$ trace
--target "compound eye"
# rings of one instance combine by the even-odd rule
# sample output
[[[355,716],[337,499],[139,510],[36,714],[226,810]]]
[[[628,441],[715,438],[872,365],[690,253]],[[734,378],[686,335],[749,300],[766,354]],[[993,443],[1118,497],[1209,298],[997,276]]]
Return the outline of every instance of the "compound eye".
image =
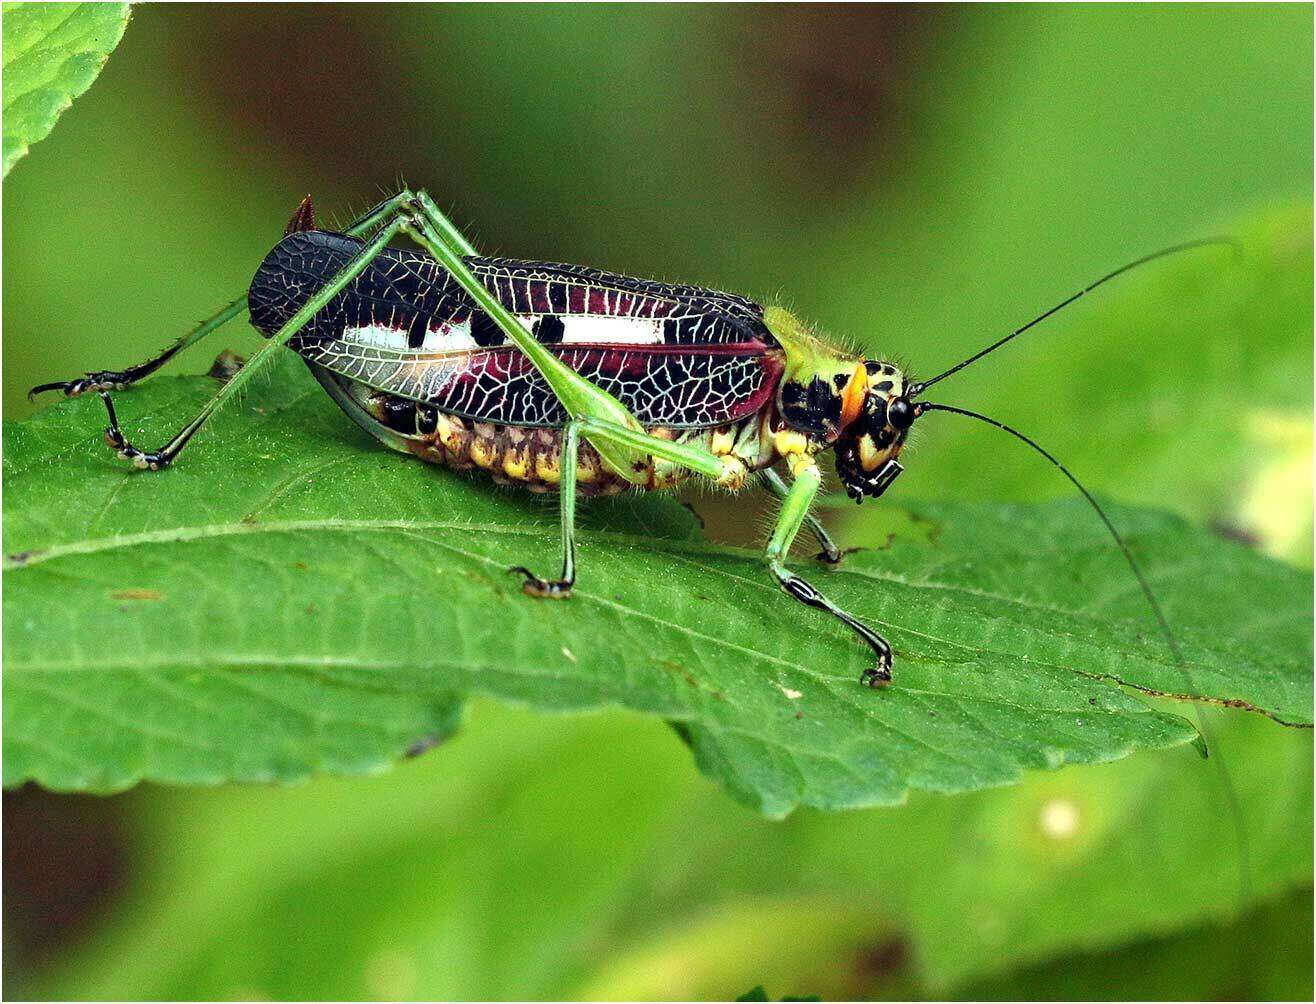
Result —
[[[915,416],[914,408],[907,398],[899,397],[889,402],[887,408],[887,420],[892,427],[902,431],[908,429],[913,423]]]

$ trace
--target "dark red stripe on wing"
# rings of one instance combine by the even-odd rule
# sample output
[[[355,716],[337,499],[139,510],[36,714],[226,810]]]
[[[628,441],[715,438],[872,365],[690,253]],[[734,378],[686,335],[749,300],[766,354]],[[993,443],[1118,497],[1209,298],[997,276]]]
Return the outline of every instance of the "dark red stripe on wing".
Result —
[[[755,342],[741,345],[644,347],[606,345],[594,346],[565,346],[556,353],[571,369],[615,395],[643,425],[651,427],[704,428],[734,423],[757,412],[771,400],[781,375],[782,361]],[[493,349],[470,354],[465,364],[451,373],[426,400],[435,407],[474,420],[502,424],[557,427],[566,423],[566,412],[528,359],[516,349]]]

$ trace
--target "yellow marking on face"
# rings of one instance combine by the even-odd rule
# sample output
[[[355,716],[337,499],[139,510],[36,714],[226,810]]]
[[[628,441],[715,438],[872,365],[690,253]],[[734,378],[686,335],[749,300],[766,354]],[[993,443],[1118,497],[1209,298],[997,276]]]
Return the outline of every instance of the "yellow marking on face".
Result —
[[[842,407],[840,421],[840,431],[844,430],[854,422],[860,415],[868,389],[867,370],[863,363],[857,363],[853,372],[843,391],[842,398]]]
[[[727,429],[718,429],[711,432],[709,440],[709,451],[715,455],[720,456],[730,453],[734,445],[733,437]]]
[[[873,471],[881,461],[882,455],[878,450],[871,436],[866,434],[859,438],[858,446],[860,462],[865,471]]]

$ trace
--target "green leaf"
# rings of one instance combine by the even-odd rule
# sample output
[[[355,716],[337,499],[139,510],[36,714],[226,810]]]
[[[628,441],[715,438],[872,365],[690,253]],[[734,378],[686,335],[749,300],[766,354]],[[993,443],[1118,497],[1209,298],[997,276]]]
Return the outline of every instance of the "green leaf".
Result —
[[[3,14],[3,172],[6,176],[14,164],[26,154],[30,146],[48,136],[61,114],[92,84],[122,37],[131,14],[127,3],[4,3]]]
[[[109,791],[146,779],[180,783],[300,779],[317,772],[372,772],[454,725],[458,697],[477,692],[560,711],[618,705],[675,721],[704,769],[761,812],[780,816],[800,804],[836,808],[899,802],[910,789],[957,792],[1018,781],[1024,769],[1103,761],[1196,738],[1192,725],[1111,684],[1237,703],[1289,722],[1310,722],[1310,578],[1157,513],[1115,510],[1165,606],[1187,659],[1186,673],[1170,660],[1120,557],[1083,506],[930,505],[893,517],[890,530],[839,570],[810,573],[839,602],[888,631],[897,653],[897,684],[879,693],[856,684],[868,655],[842,627],[788,600],[770,584],[753,552],[700,543],[688,513],[663,497],[634,497],[588,506],[580,549],[582,584],[568,603],[527,599],[506,567],[555,561],[557,535],[554,505],[384,451],[346,421],[289,353],[244,406],[226,411],[177,467],[157,476],[125,470],[98,441],[102,405],[93,398],[66,402],[6,428],[5,783],[32,779],[57,789]],[[207,378],[161,378],[120,397],[126,433],[139,443],[162,439],[215,388]]]

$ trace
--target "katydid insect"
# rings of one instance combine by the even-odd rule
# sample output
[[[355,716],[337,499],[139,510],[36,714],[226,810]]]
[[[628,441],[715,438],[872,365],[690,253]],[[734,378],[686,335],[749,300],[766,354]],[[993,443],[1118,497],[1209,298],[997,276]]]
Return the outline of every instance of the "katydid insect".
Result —
[[[785,564],[798,531],[807,526],[821,546],[820,560],[836,565],[843,556],[809,510],[824,481],[818,457],[833,450],[838,479],[855,502],[882,496],[903,469],[898,459],[913,421],[931,410],[987,421],[1037,450],[1068,477],[1091,503],[1119,545],[1169,638],[1168,627],[1138,567],[1107,516],[1068,470],[1035,442],[1004,424],[969,410],[917,400],[924,390],[987,355],[1116,275],[1170,253],[1221,241],[1195,241],[1156,252],[1110,273],[937,377],[915,382],[890,362],[862,358],[827,344],[785,310],[709,289],[641,280],[585,267],[480,256],[423,191],[401,191],[337,233],[318,229],[309,196],[296,210],[281,240],[262,262],[247,292],[156,357],[122,371],[99,371],[32,391],[99,392],[110,416],[106,439],[122,458],[150,472],[167,468],[211,415],[237,392],[279,345],[299,353],[327,392],[350,417],[390,448],[457,468],[483,468],[499,480],[559,494],[562,535],[561,575],[549,580],[517,566],[526,594],[566,598],[575,580],[574,517],[577,496],[672,487],[694,474],[737,492],[756,474],[782,504],[764,554],[768,568],[785,593],[842,621],[871,648],[875,659],[860,681],[875,688],[891,680],[892,648],[881,634],[842,610]],[[109,392],[134,383],[245,310],[268,341],[162,449],[144,452],[123,436]],[[405,233],[421,251],[392,249],[389,242]]]

